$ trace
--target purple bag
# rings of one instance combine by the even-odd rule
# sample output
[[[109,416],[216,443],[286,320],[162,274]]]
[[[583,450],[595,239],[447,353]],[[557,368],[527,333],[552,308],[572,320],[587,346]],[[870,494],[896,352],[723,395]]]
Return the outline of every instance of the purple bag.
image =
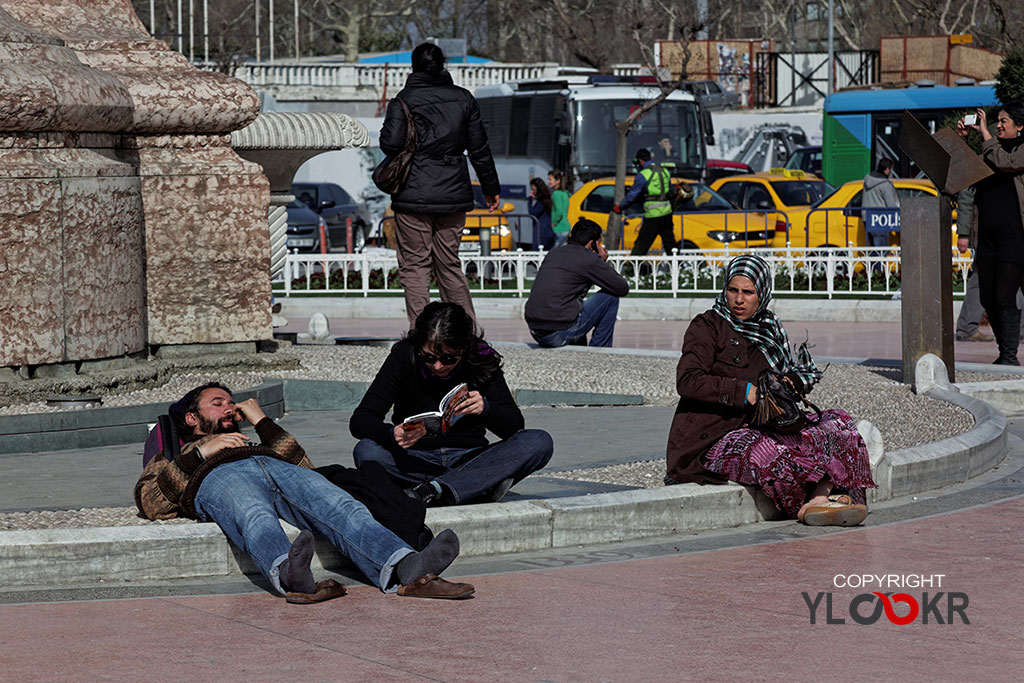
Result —
[[[156,425],[150,432],[144,445],[143,460],[143,469],[159,453],[163,453],[166,460],[172,461],[179,456],[183,444],[169,415],[160,415]]]

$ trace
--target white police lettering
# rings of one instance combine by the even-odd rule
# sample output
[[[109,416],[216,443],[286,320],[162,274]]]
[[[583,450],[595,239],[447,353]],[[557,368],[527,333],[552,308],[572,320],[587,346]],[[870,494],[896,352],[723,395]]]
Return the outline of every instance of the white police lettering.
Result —
[[[868,228],[883,228],[891,230],[898,230],[900,227],[900,213],[897,208],[892,210],[874,210],[867,212]]]

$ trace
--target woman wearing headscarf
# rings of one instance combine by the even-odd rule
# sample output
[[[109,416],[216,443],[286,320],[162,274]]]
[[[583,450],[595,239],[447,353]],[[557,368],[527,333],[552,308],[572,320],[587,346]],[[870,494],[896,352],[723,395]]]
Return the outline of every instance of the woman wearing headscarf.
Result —
[[[761,371],[771,369],[807,393],[822,376],[803,343],[794,356],[785,331],[768,306],[771,300],[772,277],[768,264],[758,256],[735,257],[726,268],[725,284],[712,309],[696,316],[686,330],[677,371],[677,390],[681,398],[673,420],[668,443],[666,484],[684,483],[721,484],[731,481],[760,488],[780,511],[809,525],[856,525],[867,516],[865,489],[874,486],[866,447],[849,414],[837,409],[824,411],[820,420],[791,435],[776,434],[750,426],[758,396],[757,382]]]
[[[988,315],[999,350],[995,364],[1018,365],[1017,352],[1020,341],[1020,311],[1017,307],[1017,293],[1024,285],[1024,143],[1024,101],[1011,99],[998,111],[995,137],[989,132],[984,109],[977,109],[977,124],[966,127],[961,119],[956,130],[965,138],[969,128],[978,129],[982,136],[982,158],[994,173],[976,184],[972,230],[976,247],[975,260],[980,299]]]

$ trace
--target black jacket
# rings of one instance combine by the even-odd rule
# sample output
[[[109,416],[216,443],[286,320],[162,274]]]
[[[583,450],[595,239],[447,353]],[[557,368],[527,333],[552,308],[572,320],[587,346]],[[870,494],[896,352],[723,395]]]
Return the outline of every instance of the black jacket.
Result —
[[[350,432],[358,439],[369,438],[395,453],[403,452],[393,437],[394,425],[415,414],[437,410],[440,400],[459,383],[467,382],[470,390],[479,391],[487,403],[483,415],[468,415],[459,419],[444,436],[424,437],[413,447],[418,450],[432,450],[442,448],[476,448],[488,445],[486,434],[487,429],[503,440],[524,428],[524,419],[500,370],[487,382],[482,384],[472,380],[465,359],[446,380],[434,377],[417,358],[412,343],[403,340],[395,344],[350,420]],[[392,423],[385,422],[388,411],[392,411]]]
[[[485,196],[494,196],[500,194],[500,186],[477,102],[468,90],[454,85],[448,71],[439,74],[411,73],[405,87],[398,95],[411,110],[418,138],[408,179],[402,191],[392,196],[392,207],[396,212],[413,213],[448,214],[472,210],[474,206],[473,191],[464,152],[468,152]],[[388,106],[380,137],[380,149],[389,156],[398,154],[405,147],[406,125],[404,111],[399,103],[392,101]]]

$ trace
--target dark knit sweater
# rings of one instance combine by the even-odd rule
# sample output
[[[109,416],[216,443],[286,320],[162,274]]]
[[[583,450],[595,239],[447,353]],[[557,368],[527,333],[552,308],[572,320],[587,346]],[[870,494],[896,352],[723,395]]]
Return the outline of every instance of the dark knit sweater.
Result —
[[[286,462],[310,468],[311,464],[300,445],[294,438],[268,417],[260,421],[255,428],[261,444],[225,449],[205,459],[199,455],[199,448],[211,437],[207,436],[183,445],[180,456],[172,461],[167,460],[161,451],[147,465],[135,487],[134,495],[138,510],[149,519],[165,519],[180,516],[195,518],[194,498],[205,476],[216,467],[222,464],[260,455],[276,458]]]

